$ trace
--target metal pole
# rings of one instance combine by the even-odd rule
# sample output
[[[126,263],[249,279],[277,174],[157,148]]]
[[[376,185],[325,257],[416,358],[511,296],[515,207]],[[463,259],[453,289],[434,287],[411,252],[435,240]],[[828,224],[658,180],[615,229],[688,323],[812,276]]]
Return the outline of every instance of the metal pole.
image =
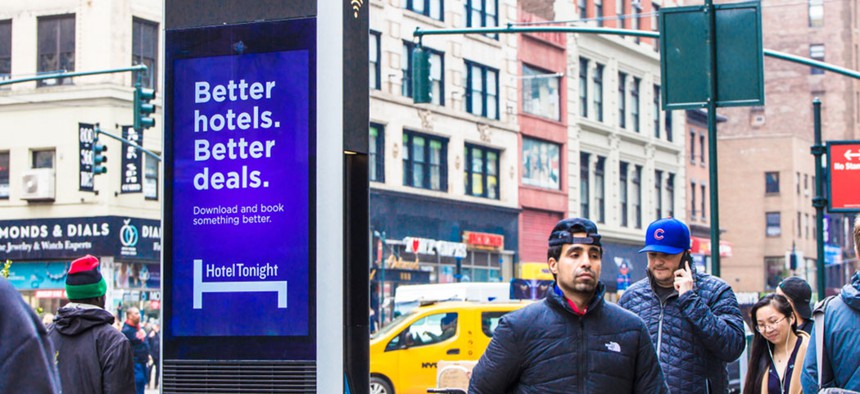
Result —
[[[96,75],[132,71],[137,72],[146,71],[147,67],[143,64],[139,64],[134,66],[121,68],[93,71],[71,72],[65,72],[65,71],[56,73],[46,74],[30,77],[12,79],[0,81],[0,86],[26,82],[58,78],[67,78],[81,76]]]
[[[720,232],[719,215],[717,141],[717,115],[716,110],[717,94],[716,49],[715,9],[712,0],[706,0],[706,11],[709,21],[709,37],[708,41],[710,58],[708,71],[709,75],[708,84],[709,98],[707,103],[708,113],[707,119],[709,143],[708,151],[709,159],[710,227],[711,246],[710,250],[711,258],[711,275],[720,276]]]
[[[823,210],[827,203],[826,199],[823,195],[823,186],[824,182],[822,164],[822,157],[825,152],[825,147],[822,143],[821,126],[821,103],[820,99],[816,97],[813,101],[814,127],[814,144],[811,148],[811,152],[815,159],[815,172],[816,180],[815,184],[816,194],[813,200],[813,205],[816,210],[816,250],[817,254],[816,271],[818,299],[821,300],[825,298],[825,273],[824,240],[823,226],[824,214]]]
[[[385,286],[385,269],[386,261],[384,257],[385,244],[386,238],[386,234],[384,230],[379,234],[383,244],[380,266],[380,287],[382,298],[379,302],[381,306],[380,309],[380,327],[384,324],[385,314],[385,300],[387,296]]]

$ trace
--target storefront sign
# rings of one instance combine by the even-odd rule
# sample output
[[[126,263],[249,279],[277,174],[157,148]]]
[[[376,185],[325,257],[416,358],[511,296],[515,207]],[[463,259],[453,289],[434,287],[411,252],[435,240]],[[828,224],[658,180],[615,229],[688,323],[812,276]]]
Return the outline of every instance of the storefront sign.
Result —
[[[310,121],[312,60],[307,49],[296,48],[291,50],[214,56],[176,59],[173,64],[172,176],[173,204],[168,214],[172,215],[171,334],[177,336],[306,336],[310,334],[311,221],[312,171],[311,153],[314,145]],[[303,42],[294,36],[295,45]]]
[[[407,252],[415,254],[437,254],[446,257],[456,257],[463,258],[467,256],[467,245],[463,243],[445,241],[441,241],[430,239],[410,237],[405,237],[403,240]]]
[[[95,134],[95,124],[79,123],[79,191],[92,192],[94,187],[94,172],[93,174],[94,158],[93,145]]]
[[[553,276],[546,262],[521,262],[516,265],[517,269],[516,277],[521,279],[553,280]]]
[[[471,246],[482,248],[487,248],[495,250],[501,250],[504,244],[504,236],[502,235],[487,233],[464,231],[463,236],[465,243]]]
[[[826,184],[829,186],[828,193],[828,212],[860,212],[860,195],[857,191],[857,186],[860,182],[860,141],[827,141],[827,155],[829,162],[829,169],[830,181]]]
[[[88,254],[99,256],[114,255],[136,260],[160,261],[161,241],[161,229],[159,220],[109,216],[105,217],[34,219],[12,220],[0,221],[0,256],[13,260],[73,259]]]
[[[40,299],[46,298],[47,299],[62,299],[66,298],[66,294],[64,288],[59,290],[39,290],[35,291],[35,298]]]
[[[8,280],[17,290],[50,289],[64,289],[65,285],[65,280],[68,271],[69,261],[63,262],[14,262],[10,267]]]
[[[711,256],[711,243],[710,239],[697,237],[692,237],[691,250],[693,254],[699,254],[707,256]],[[731,257],[733,252],[732,249],[732,244],[727,241],[720,241],[720,245],[719,252],[721,257]]]

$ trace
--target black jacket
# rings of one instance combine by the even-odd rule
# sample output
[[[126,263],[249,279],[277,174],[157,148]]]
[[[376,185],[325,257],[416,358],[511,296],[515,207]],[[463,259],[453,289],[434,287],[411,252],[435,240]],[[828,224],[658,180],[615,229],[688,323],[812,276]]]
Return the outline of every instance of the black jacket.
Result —
[[[49,329],[49,336],[54,346],[64,394],[123,393],[135,394],[135,389],[131,347],[124,335],[111,325],[115,318],[103,309],[89,305],[72,303],[60,309],[54,323]]]
[[[5,279],[0,276],[0,393],[35,393],[44,394],[60,392],[59,376],[55,367],[52,347],[48,339],[45,328],[32,309],[23,299],[18,291]]]
[[[546,299],[504,316],[501,320],[486,351],[474,368],[468,393],[649,393],[669,393],[651,341],[644,323],[635,315],[603,300],[604,286],[599,282],[595,296],[583,316],[576,315],[556,286],[548,294]]]
[[[125,322],[122,328],[122,333],[130,342],[133,352],[133,359],[134,363],[147,365],[149,357],[149,346],[146,338],[142,339],[138,338],[137,334],[140,330],[140,326],[133,326]]]

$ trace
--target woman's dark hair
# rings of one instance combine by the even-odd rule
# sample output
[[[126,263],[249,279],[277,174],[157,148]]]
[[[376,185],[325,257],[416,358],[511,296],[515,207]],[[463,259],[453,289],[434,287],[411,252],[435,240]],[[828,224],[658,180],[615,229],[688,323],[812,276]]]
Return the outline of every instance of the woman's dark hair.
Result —
[[[771,345],[755,327],[758,323],[756,317],[757,311],[761,308],[769,305],[773,307],[788,319],[791,319],[793,315],[793,310],[786,297],[775,293],[771,293],[761,298],[752,308],[750,314],[754,330],[754,336],[752,342],[749,366],[745,380],[743,394],[757,394],[762,392],[762,375],[768,371],[770,362],[770,355],[769,348]],[[792,321],[791,328],[793,332],[797,330],[796,321]],[[795,371],[796,374],[801,371]]]

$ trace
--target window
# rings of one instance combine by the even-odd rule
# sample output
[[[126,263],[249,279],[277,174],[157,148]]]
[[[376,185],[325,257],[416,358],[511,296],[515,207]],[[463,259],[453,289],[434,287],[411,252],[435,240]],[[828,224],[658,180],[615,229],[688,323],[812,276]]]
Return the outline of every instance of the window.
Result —
[[[653,31],[658,32],[660,31],[660,27],[659,22],[660,24],[659,12],[661,7],[656,4],[652,4],[652,21],[651,25],[653,29]],[[659,38],[653,40],[655,45],[654,49],[659,52],[660,46]]]
[[[497,150],[479,146],[466,144],[466,163],[465,167],[466,183],[466,194],[479,197],[483,197],[491,199],[499,199],[499,160],[500,152]]]
[[[150,200],[157,200],[159,192],[158,188],[159,178],[159,161],[148,155],[144,155],[144,168],[143,191],[145,199]]]
[[[810,56],[811,59],[819,61],[824,62],[825,58],[825,48],[824,44],[812,44],[809,46]],[[816,67],[810,67],[810,74],[816,75],[819,74],[824,74],[824,70]]]
[[[690,134],[689,144],[690,148],[690,161],[691,163],[695,163],[695,157],[696,159],[695,150],[695,137],[696,135],[695,130],[691,129],[689,134]]]
[[[707,194],[705,182],[700,185],[701,194],[700,209],[701,213],[701,217],[704,221],[707,217],[706,208]]]
[[[406,131],[403,135],[403,143],[404,185],[419,188],[443,191],[447,191],[447,140],[437,137]]]
[[[42,73],[53,73],[61,70],[70,71],[75,71],[75,14],[57,16],[43,17],[38,18],[38,61],[37,72]],[[48,80],[42,80],[38,82],[38,86],[50,86],[60,84],[72,84],[71,78],[59,78]]]
[[[444,57],[443,53],[426,47],[424,49],[430,52],[430,66],[431,90],[431,103],[442,106],[444,105]],[[403,41],[403,58],[405,61],[402,65],[402,73],[403,77],[402,84],[402,95],[406,97],[412,97],[412,55],[415,45],[412,41]]]
[[[589,179],[590,155],[584,152],[580,152],[580,214],[582,218],[590,218],[590,202]]]
[[[799,172],[796,172],[796,193],[799,197],[800,194],[801,188],[801,184],[800,182],[801,176]]]
[[[588,106],[587,108],[588,96],[587,86],[588,78],[588,59],[580,58],[579,61],[579,82],[580,116],[583,117],[588,117]]]
[[[652,117],[654,134],[655,138],[660,138],[660,105],[661,93],[659,85],[654,85],[653,88],[653,119]]]
[[[498,26],[497,0],[466,0],[466,27],[493,27]]]
[[[32,159],[31,168],[35,169],[44,168],[54,168],[55,150],[37,150],[32,152]]]
[[[11,74],[11,49],[12,45],[11,36],[11,32],[12,20],[6,20],[4,21],[0,21],[0,79]]]
[[[560,81],[558,74],[539,69],[523,64],[522,73],[523,73],[522,88],[523,112],[555,120],[560,120],[560,111],[559,107],[560,99],[560,93],[559,89]]]
[[[655,195],[656,215],[656,219],[662,218],[662,183],[663,171],[655,170]]]
[[[631,112],[634,132],[640,132],[640,123],[639,110],[640,108],[639,91],[641,79],[633,77],[633,84],[631,88]]]
[[[824,0],[808,0],[809,27],[823,27],[823,22],[824,11],[823,4]]]
[[[10,155],[8,151],[4,152],[0,152],[0,199],[8,199],[10,190],[9,167]]]
[[[779,172],[765,172],[766,190],[766,194],[779,194]]]
[[[706,158],[705,160],[706,154],[706,146],[705,137],[704,133],[699,135],[700,155],[700,161],[703,166],[706,164]]]
[[[627,227],[628,223],[628,198],[627,179],[628,163],[621,161],[619,168],[619,183],[620,191],[619,195],[621,223],[621,226]]]
[[[635,164],[632,182],[633,189],[632,193],[633,197],[633,208],[635,220],[635,228],[642,228],[642,213],[641,209],[642,203],[641,182],[642,166]]]
[[[602,2],[604,0],[594,0],[595,6],[595,16],[597,20],[597,25],[600,27],[604,26],[604,10]]]
[[[626,88],[625,86],[627,74],[619,72],[618,77],[618,101],[619,115],[618,123],[620,128],[626,128]]]
[[[784,257],[766,257],[764,258],[766,273],[766,289],[772,291],[777,287],[782,280],[790,275],[785,268],[785,261]]]
[[[624,27],[624,0],[616,0],[616,21],[617,19],[616,25],[618,28],[623,29]]]
[[[384,182],[384,160],[385,156],[384,143],[384,138],[385,132],[383,126],[378,124],[370,124],[369,133],[369,145],[368,149],[369,153],[369,175],[370,181],[380,182]]]
[[[766,212],[766,235],[769,237],[777,237],[781,235],[780,218],[780,212]]]
[[[665,120],[664,124],[667,140],[667,141],[671,142],[673,141],[672,124],[672,111],[666,111],[664,112],[665,116]]]
[[[597,221],[600,223],[605,223],[605,163],[606,159],[605,157],[597,156],[594,184],[595,188],[595,200],[597,207]]]
[[[369,88],[375,90],[380,90],[381,86],[380,43],[380,33],[371,31],[369,34]]]
[[[802,238],[803,234],[802,229],[802,214],[801,212],[797,212],[797,224],[796,222],[797,230],[797,236],[798,238]]]
[[[492,338],[493,334],[499,323],[501,318],[509,312],[504,311],[500,312],[481,312],[481,323],[482,331],[487,337]]]
[[[674,217],[674,192],[675,174],[669,173],[667,176],[666,188],[667,192],[667,217]]]
[[[585,19],[587,18],[586,5],[586,0],[577,0],[577,4],[579,13],[579,18],[581,19]]]
[[[443,0],[403,0],[403,8],[410,10],[437,20],[443,20]]]
[[[594,102],[593,104],[595,114],[597,121],[603,122],[603,107],[602,103],[603,93],[603,80],[604,66],[600,64],[596,64],[594,77],[593,78],[594,87],[593,98]]]
[[[560,170],[561,166],[560,157],[560,145],[531,138],[523,137],[522,154],[523,169],[522,170],[522,181],[523,185],[533,186],[556,190],[560,190]]]
[[[417,347],[429,345],[441,342],[450,339],[456,335],[458,323],[458,314],[454,312],[430,315],[420,319],[413,323],[390,341],[386,346],[386,351]]]
[[[134,17],[132,29],[132,65],[143,64],[147,66],[147,70],[142,76],[142,86],[146,88],[156,89],[157,85],[157,69],[158,61],[157,57],[158,51],[158,25],[159,24]]]
[[[691,201],[690,205],[691,209],[691,220],[695,220],[697,216],[696,193],[695,195],[696,187],[696,183],[691,181],[690,185],[690,189]]]
[[[805,230],[806,238],[808,239],[810,236],[810,216],[807,212],[807,214],[805,214],[805,221],[804,219],[805,225]]]
[[[466,102],[467,112],[492,119],[499,119],[498,106],[498,70],[472,62],[466,60]]]

